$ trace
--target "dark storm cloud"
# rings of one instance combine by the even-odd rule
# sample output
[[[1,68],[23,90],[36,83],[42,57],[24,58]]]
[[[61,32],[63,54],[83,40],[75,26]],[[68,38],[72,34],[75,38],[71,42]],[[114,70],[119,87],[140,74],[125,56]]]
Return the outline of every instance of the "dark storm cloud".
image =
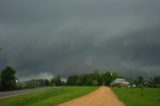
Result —
[[[8,64],[13,65],[17,70],[18,75],[21,76],[40,75],[41,77],[43,72],[47,77],[48,74],[59,74],[65,77],[66,76],[77,73],[85,73],[95,69],[106,70],[115,70],[126,75],[131,75],[139,73],[147,75],[153,74],[159,74],[160,64],[160,16],[159,9],[160,2],[156,0],[115,0],[53,0],[26,0],[0,0],[0,47],[4,48],[0,55],[1,68]]]

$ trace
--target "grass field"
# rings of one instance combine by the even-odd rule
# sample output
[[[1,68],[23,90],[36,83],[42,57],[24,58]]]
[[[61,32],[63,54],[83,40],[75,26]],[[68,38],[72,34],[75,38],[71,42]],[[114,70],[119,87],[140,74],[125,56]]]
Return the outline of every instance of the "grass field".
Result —
[[[125,106],[160,106],[160,88],[144,88],[143,93],[142,92],[140,88],[135,88],[133,89],[129,88],[113,88],[113,90],[119,98],[121,100],[127,105]]]
[[[62,103],[66,101],[73,100],[71,99],[76,98],[91,92],[98,88],[99,87],[63,87],[59,88],[48,88],[44,90],[29,94],[25,94],[13,97],[2,99],[0,99],[0,106],[54,106],[58,104]]]

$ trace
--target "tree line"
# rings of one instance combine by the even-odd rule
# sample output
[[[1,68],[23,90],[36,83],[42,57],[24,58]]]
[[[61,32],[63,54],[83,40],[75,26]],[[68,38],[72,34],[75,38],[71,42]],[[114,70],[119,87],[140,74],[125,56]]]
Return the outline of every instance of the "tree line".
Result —
[[[63,80],[62,82],[60,76],[56,76],[51,79],[52,80],[46,79],[38,79],[30,80],[18,83],[20,89],[21,88],[35,88],[39,87],[54,86],[60,86],[64,85],[64,84]]]
[[[118,73],[112,72],[108,72],[108,71],[101,73],[100,74],[98,70],[91,73],[76,75],[72,75],[67,78],[66,81],[62,81],[62,78],[59,76],[54,76],[51,80],[47,79],[42,79],[30,80],[22,82],[19,82],[17,78],[16,77],[16,71],[13,67],[9,66],[6,66],[2,71],[1,69],[0,78],[0,89],[1,91],[8,90],[22,89],[31,88],[43,87],[50,86],[98,86],[105,85],[110,86],[110,84],[113,80],[117,78],[121,78]],[[144,76],[138,76],[137,78],[133,79],[129,79],[125,78],[131,85],[135,84],[138,87],[144,86],[147,87],[160,87],[160,76],[151,77],[150,79],[146,80],[142,77]]]
[[[64,83],[61,79],[60,76],[56,76],[51,79],[52,80],[44,79],[40,79],[30,80],[22,82],[19,82],[16,76],[16,71],[13,67],[9,66],[7,66],[1,71],[0,76],[0,91],[4,91],[13,90],[19,89],[34,88],[40,87],[53,86],[60,86],[64,85]]]
[[[111,82],[115,79],[119,77],[117,73],[113,72],[114,73],[108,72],[100,73],[97,71],[95,71],[92,73],[77,75],[72,75],[68,77],[67,82],[66,84],[68,85],[72,85],[83,86],[81,85],[85,86],[83,85],[90,86],[95,86],[106,85],[110,85]]]

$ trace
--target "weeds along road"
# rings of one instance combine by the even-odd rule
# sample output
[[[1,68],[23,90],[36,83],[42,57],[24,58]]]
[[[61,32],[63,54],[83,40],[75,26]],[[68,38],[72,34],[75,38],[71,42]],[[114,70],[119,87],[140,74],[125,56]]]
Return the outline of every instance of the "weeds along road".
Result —
[[[101,87],[95,91],[85,96],[83,96],[79,98],[73,100],[65,103],[63,104],[58,105],[60,106],[125,106],[124,103],[119,100],[115,94],[114,94],[110,88],[106,87],[102,86],[104,87]]]
[[[45,87],[41,88],[37,88],[31,89],[20,90],[8,91],[0,92],[0,99],[5,98],[7,98],[13,96],[24,94],[26,94],[38,91],[49,88],[52,88],[50,87]]]

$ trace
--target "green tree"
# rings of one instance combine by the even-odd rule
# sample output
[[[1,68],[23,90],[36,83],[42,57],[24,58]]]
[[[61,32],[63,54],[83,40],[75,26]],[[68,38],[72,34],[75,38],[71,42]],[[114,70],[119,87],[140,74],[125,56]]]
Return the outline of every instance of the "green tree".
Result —
[[[57,77],[53,77],[51,80],[51,85],[54,86],[61,86],[62,84],[62,82],[60,76],[55,76]]]
[[[67,85],[76,85],[76,80],[77,82],[78,76],[76,75],[72,75],[68,77],[67,81]]]
[[[143,86],[144,80],[143,76],[138,76],[137,79],[137,85],[139,86]]]
[[[49,82],[50,83],[48,79],[45,79],[44,81],[44,85],[47,86],[49,86]]]
[[[111,83],[113,79],[112,80],[112,76],[110,72],[105,72],[107,73],[103,73],[102,76],[103,81],[106,85],[110,85],[110,83]]]
[[[99,74],[98,70],[95,70],[92,74],[92,81],[95,80],[98,82],[97,85],[102,85],[103,84],[101,75]],[[92,82],[92,84],[93,84],[93,83]]]
[[[138,76],[137,79],[137,84],[139,88],[140,86],[141,90],[141,96],[143,96],[143,90],[144,84],[144,80],[143,76]]]
[[[116,79],[117,77],[118,79],[118,73],[114,72],[113,71],[111,75],[112,77],[112,81]]]
[[[81,74],[83,75],[79,75],[78,79],[80,80],[81,85],[86,85],[87,74]]]
[[[82,85],[82,80],[80,79],[80,75],[76,80],[76,85]]]
[[[152,83],[153,85],[153,87],[160,87],[160,76],[155,76],[157,77],[153,77]]]
[[[92,80],[93,82],[92,75],[91,74],[87,74],[86,77],[85,85],[90,86],[92,85]]]
[[[92,83],[93,86],[97,86],[98,85],[98,81],[97,80],[93,80]]]
[[[3,90],[11,90],[16,89],[16,75],[15,77],[16,71],[10,66],[6,66],[8,67],[4,67],[6,68],[2,70],[0,77],[1,78],[0,83],[1,84],[0,89]]]

